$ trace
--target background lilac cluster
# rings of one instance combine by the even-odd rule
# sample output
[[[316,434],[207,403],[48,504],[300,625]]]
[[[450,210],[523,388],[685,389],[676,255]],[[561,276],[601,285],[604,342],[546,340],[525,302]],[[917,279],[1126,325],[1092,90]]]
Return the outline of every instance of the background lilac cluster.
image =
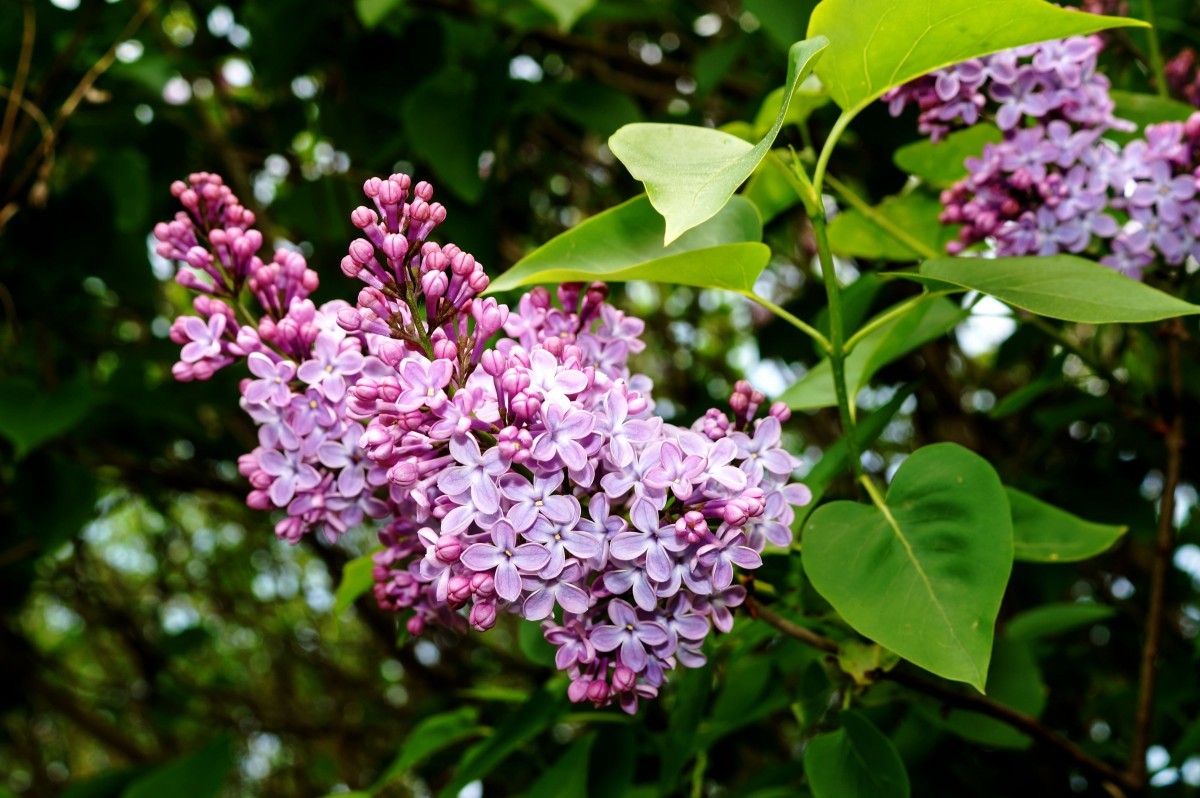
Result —
[[[1089,252],[1117,271],[1138,279],[1158,259],[1174,266],[1200,254],[1200,201],[1197,197],[1197,167],[1200,163],[1200,114],[1185,123],[1171,122],[1147,126],[1142,137],[1120,146],[1105,138],[1106,132],[1135,130],[1132,124],[1115,118],[1108,79],[1097,72],[1097,57],[1105,42],[1100,36],[1087,36],[1046,42],[963,62],[892,90],[885,97],[894,116],[913,103],[920,110],[919,129],[937,142],[952,130],[990,120],[1002,131],[1003,141],[986,145],[980,157],[967,159],[968,176],[941,194],[944,224],[962,224],[958,239],[946,247],[953,254],[985,240],[1002,256]]]
[[[258,425],[260,446],[240,459],[240,471],[251,481],[250,506],[285,511],[275,531],[290,542],[315,529],[333,538],[368,517],[383,519],[374,575],[380,606],[409,613],[408,630],[418,635],[430,624],[486,631],[504,610],[542,624],[559,668],[570,673],[570,698],[635,711],[639,697],[655,696],[667,670],[703,664],[702,643],[713,627],[726,632],[746,592],[735,581],[735,567],[754,569],[766,544],[790,545],[793,507],[811,501],[810,491],[790,479],[799,461],[781,447],[781,426],[790,412],[779,404],[757,419],[765,398],[744,382],[736,385],[728,413],[714,409],[687,429],[655,417],[651,380],[628,370],[628,356],[641,350],[642,323],[607,303],[604,284],[558,286],[557,302],[541,287],[522,297],[515,311],[481,296],[489,281],[471,255],[428,238],[446,214],[429,185],[399,174],[364,184],[372,207],[358,207],[350,217],[362,236],[351,243],[341,270],[364,283],[355,305],[335,301],[318,308],[308,298],[318,280],[298,254],[281,249],[268,264],[257,256],[263,242],[252,218],[217,176],[201,173],[171,187],[185,210],[155,229],[159,254],[183,262],[178,282],[198,291],[196,314],[176,320],[171,338],[182,346],[177,379],[203,379],[241,359],[254,377],[241,381],[242,406]],[[244,292],[254,296],[262,315],[252,316],[241,303]]]

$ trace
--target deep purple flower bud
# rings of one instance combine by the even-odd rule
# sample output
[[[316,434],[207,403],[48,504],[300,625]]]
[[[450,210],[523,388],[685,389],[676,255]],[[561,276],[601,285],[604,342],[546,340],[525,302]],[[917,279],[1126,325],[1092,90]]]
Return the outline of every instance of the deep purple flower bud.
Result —
[[[578,311],[579,300],[580,294],[583,288],[583,283],[579,282],[569,282],[567,283],[560,283],[557,289],[558,298],[561,305],[569,314]]]
[[[460,605],[466,603],[472,595],[470,579],[463,575],[456,575],[451,577],[448,583],[447,594],[448,599],[454,603]]]
[[[445,563],[452,563],[458,560],[463,548],[461,540],[458,536],[444,534],[439,537],[436,543],[436,556]]]
[[[549,292],[543,286],[537,286],[528,295],[530,303],[533,307],[545,310],[551,308],[551,298]]]
[[[615,670],[612,677],[612,687],[614,692],[625,692],[632,689],[636,683],[636,673],[630,668],[624,665],[618,665]]]
[[[472,606],[469,616],[469,623],[474,630],[481,632],[485,631],[493,627],[496,621],[496,607],[494,603],[477,601]]]
[[[494,580],[491,574],[479,572],[472,575],[470,583],[472,591],[481,598],[489,598],[494,595]]]
[[[736,392],[730,395],[729,402],[730,406],[736,416],[740,418],[744,418],[750,404],[749,397],[745,394],[740,392]]]
[[[390,260],[401,261],[406,257],[408,250],[408,241],[403,235],[396,233],[390,233],[384,237],[383,244],[381,248],[385,255]]]
[[[587,688],[587,698],[598,706],[603,705],[607,700],[609,696],[609,689],[607,684],[599,679],[590,683]]]
[[[573,703],[580,703],[588,699],[588,691],[592,683],[590,679],[580,678],[572,681],[568,687],[568,698]]]
[[[419,615],[414,615],[407,620],[406,624],[406,628],[410,635],[415,637],[421,635],[425,628],[425,619]]]

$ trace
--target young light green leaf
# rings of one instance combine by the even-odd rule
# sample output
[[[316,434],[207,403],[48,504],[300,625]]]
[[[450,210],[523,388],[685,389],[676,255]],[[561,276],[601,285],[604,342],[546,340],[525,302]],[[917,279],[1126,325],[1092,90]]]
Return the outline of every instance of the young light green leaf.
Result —
[[[852,396],[865,386],[879,369],[926,343],[942,336],[970,314],[945,298],[935,298],[914,305],[908,313],[882,326],[860,341],[846,359],[845,366],[847,384]],[[829,360],[823,360],[815,366],[800,380],[789,388],[779,399],[795,410],[805,410],[833,406],[837,403]]]
[[[966,158],[980,156],[986,144],[1001,142],[1002,134],[996,126],[986,123],[980,123],[952,133],[939,143],[924,139],[898,148],[893,155],[893,159],[898,168],[939,188],[947,187],[967,176]]]
[[[342,576],[336,592],[333,612],[335,616],[341,615],[348,608],[361,596],[372,588],[374,564],[371,553],[348,561],[343,569]]]
[[[929,0],[920,3],[909,0],[825,0],[813,11],[808,28],[808,37],[825,36],[832,42],[815,71],[841,109],[853,114],[890,89],[924,74],[968,59],[1027,44],[1095,32],[1107,28],[1146,25],[1138,20],[1081,13],[1036,0]]]
[[[635,178],[643,182],[652,204],[666,220],[664,243],[669,244],[685,232],[718,213],[766,155],[784,123],[796,87],[809,73],[828,43],[822,36],[796,43],[790,50],[788,79],[785,85],[785,97],[773,126],[756,146],[726,133],[697,126],[651,123],[628,125],[618,130],[609,140],[610,149]]]
[[[855,257],[902,262],[914,262],[920,260],[922,255],[888,232],[886,228],[861,211],[851,207],[838,214],[829,225],[828,231],[830,246],[834,254],[846,257]],[[914,191],[905,195],[887,198],[872,210],[888,223],[900,229],[934,252],[943,252],[947,243],[956,237],[956,228],[942,224],[939,218],[943,208],[938,199],[922,191]]]
[[[868,685],[875,682],[877,673],[891,670],[899,661],[899,657],[893,652],[877,644],[867,644],[851,640],[842,644],[837,656],[838,666],[859,685]]]
[[[378,792],[436,753],[462,741],[478,735],[483,731],[478,725],[478,711],[475,707],[465,706],[454,710],[425,718],[415,725],[402,744],[398,756],[371,787],[371,793]]]
[[[548,12],[555,17],[559,28],[564,33],[568,32],[578,19],[595,5],[596,0],[532,0],[535,4]]]
[[[1200,313],[1200,307],[1177,298],[1120,274],[1099,263],[1075,256],[1063,254],[1048,257],[976,258],[940,258],[927,261],[921,265],[918,277],[985,293],[1008,304],[1042,316],[1068,321],[1088,323],[1141,323]]]
[[[826,504],[814,511],[803,532],[802,564],[814,587],[856,631],[937,675],[985,689],[995,621],[1013,562],[1012,527],[1006,495],[993,468],[984,459],[957,445],[945,443],[923,447],[905,460],[895,475],[882,508],[844,501]]]
[[[1038,664],[1029,646],[1000,636],[996,640],[988,675],[986,694],[995,701],[1034,717],[1040,717],[1046,703],[1047,689],[1042,679]],[[1031,747],[1032,739],[999,721],[974,713],[931,705],[924,715],[935,723],[972,742],[992,747],[1022,750]]]
[[[761,243],[707,254],[694,263],[686,256],[728,245],[761,241],[762,223],[752,202],[736,196],[716,216],[664,247],[662,243],[663,219],[654,210],[644,194],[594,216],[554,238],[512,266],[489,285],[488,294],[541,283],[599,280],[612,282],[635,279],[714,287],[738,286],[749,289],[770,257]]]
[[[816,75],[808,75],[795,89],[783,120],[783,125],[795,125],[804,124],[812,113],[827,104],[831,100]],[[774,90],[764,99],[757,112],[753,126],[754,135],[761,138],[769,132],[779,117],[787,87],[783,86]]]
[[[1011,619],[1004,628],[1004,636],[1015,641],[1030,641],[1068,632],[1106,620],[1115,614],[1115,610],[1109,606],[1091,603],[1065,602],[1038,606],[1019,614]]]
[[[1127,527],[1089,522],[1010,486],[1007,491],[1012,513],[1015,559],[1032,562],[1072,562],[1090,558],[1108,550],[1127,531]]]
[[[833,733],[817,736],[809,744],[804,754],[804,766],[813,798],[908,798],[911,789],[904,763],[890,739],[881,732],[861,713],[849,710],[840,714],[842,727]]]

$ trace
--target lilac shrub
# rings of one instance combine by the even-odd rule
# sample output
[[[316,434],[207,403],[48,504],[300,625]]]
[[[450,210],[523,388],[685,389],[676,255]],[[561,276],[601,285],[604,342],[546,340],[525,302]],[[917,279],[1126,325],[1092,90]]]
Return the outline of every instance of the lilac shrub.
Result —
[[[1131,132],[1135,126],[1115,117],[1108,79],[1097,71],[1097,57],[1105,42],[1100,36],[1080,36],[1018,48],[955,65],[894,89],[884,96],[894,116],[913,104],[920,110],[918,128],[936,142],[955,129],[991,120],[1003,134],[1002,142],[986,144],[980,157],[967,159],[968,176],[942,193],[942,223],[962,225],[958,239],[946,245],[952,255],[985,241],[1001,256],[1094,252],[1104,264],[1137,279],[1158,259],[1175,267],[1200,254],[1200,203],[1197,172],[1200,165],[1200,114],[1185,123],[1173,122],[1147,126],[1143,136],[1121,147],[1104,136],[1114,131]]]
[[[295,251],[278,250],[269,264],[258,258],[263,236],[218,176],[201,173],[171,187],[186,209],[155,229],[161,255],[182,262],[178,282],[197,291],[195,316],[181,317],[172,328],[172,339],[183,347],[173,373],[181,380],[203,379],[241,359],[253,376],[241,382],[241,405],[258,426],[259,446],[238,461],[250,484],[249,506],[283,511],[275,532],[291,543],[316,530],[332,540],[368,518],[378,519],[381,550],[374,555],[374,596],[383,608],[408,614],[407,630],[420,635],[430,624],[485,632],[505,610],[541,624],[559,668],[570,673],[569,698],[635,711],[640,698],[655,697],[669,670],[703,664],[702,645],[712,627],[727,633],[745,594],[734,569],[756,569],[766,545],[789,546],[794,507],[810,502],[812,493],[791,478],[800,461],[782,447],[781,431],[790,411],[776,403],[759,419],[765,397],[742,381],[735,386],[728,413],[713,408],[688,429],[656,417],[650,378],[630,371],[627,358],[643,349],[643,323],[608,303],[605,284],[562,284],[555,294],[538,287],[521,297],[515,310],[481,295],[490,283],[480,263],[457,247],[428,239],[446,214],[429,185],[400,174],[367,181],[363,189],[374,207],[358,207],[350,217],[362,236],[351,243],[341,271],[363,283],[356,302],[311,303],[318,277]],[[242,305],[243,288],[262,312],[256,319]]]

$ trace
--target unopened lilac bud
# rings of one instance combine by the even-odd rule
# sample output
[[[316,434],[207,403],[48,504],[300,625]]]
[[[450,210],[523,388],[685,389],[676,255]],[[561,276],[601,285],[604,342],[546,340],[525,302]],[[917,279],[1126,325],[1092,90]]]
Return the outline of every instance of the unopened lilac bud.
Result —
[[[491,574],[479,572],[481,573],[474,573],[471,577],[471,590],[480,598],[486,599],[494,595],[494,579]]]
[[[523,391],[513,396],[511,403],[513,412],[521,419],[530,419],[535,417],[540,410],[542,405],[541,399],[535,395]]]
[[[427,298],[436,299],[440,298],[445,295],[449,285],[449,281],[445,273],[440,271],[427,271],[421,279],[422,290]]]
[[[531,378],[528,372],[516,369],[509,369],[503,373],[501,380],[501,386],[504,391],[511,396],[513,396],[529,388],[531,384]]]
[[[583,677],[572,681],[568,687],[567,693],[569,700],[573,703],[580,703],[588,699],[588,691],[592,681]]]
[[[547,337],[542,343],[543,348],[548,352],[560,360],[563,354],[564,346],[562,339],[557,337]]]
[[[467,284],[474,293],[479,294],[484,293],[490,284],[490,279],[484,271],[480,268],[471,273],[466,279]]]
[[[381,248],[385,255],[390,260],[402,260],[406,257],[408,250],[408,241],[403,235],[396,233],[390,233],[384,237],[383,245]]]
[[[498,351],[489,349],[482,354],[480,365],[485,373],[495,378],[500,376],[504,373],[507,366],[506,359]]]
[[[470,586],[470,579],[463,575],[457,575],[450,578],[447,587],[447,596],[449,600],[455,604],[464,604],[470,597],[472,593]]]
[[[612,679],[613,692],[625,692],[632,689],[636,683],[636,673],[630,668],[624,665],[618,665],[614,671]]]
[[[736,416],[741,417],[745,416],[750,403],[749,398],[746,393],[736,392],[730,395],[729,402],[730,406]]]
[[[769,414],[783,423],[787,422],[791,417],[792,413],[791,409],[783,402],[775,402],[770,407]]]
[[[441,338],[433,341],[433,351],[435,359],[441,360],[445,360],[453,362],[457,360],[459,352],[458,347],[454,342],[446,338]]]
[[[563,308],[568,312],[573,312],[577,310],[579,301],[579,296],[583,288],[582,282],[568,282],[559,284],[557,291],[559,301]]]
[[[743,379],[735,382],[733,391],[737,394],[743,394],[749,397],[749,395],[753,393],[753,389],[749,382]]]
[[[632,416],[636,416],[646,411],[648,407],[648,401],[639,393],[633,392],[627,395],[627,405],[628,413]]]
[[[607,701],[609,694],[609,689],[607,684],[602,681],[599,680],[591,682],[587,689],[587,699],[598,706],[603,704]]]
[[[365,239],[360,238],[352,241],[349,247],[349,255],[356,263],[365,265],[374,259],[375,250],[372,244]]]
[[[537,286],[531,291],[527,295],[531,304],[536,308],[545,310],[551,308],[551,298],[548,290],[541,286]]]
[[[410,635],[414,636],[420,636],[423,632],[425,628],[425,621],[423,617],[419,615],[411,616],[406,623],[406,628]]]
[[[458,560],[463,548],[461,540],[458,536],[453,535],[443,534],[437,540],[435,546],[436,557],[444,562],[448,563],[452,563]]]
[[[351,220],[356,228],[363,229],[373,225],[378,224],[378,215],[373,211],[364,206],[360,206],[351,213]]]
[[[476,602],[472,606],[469,616],[469,623],[474,630],[481,632],[486,631],[494,626],[496,621],[496,607],[494,603],[488,602]]]

